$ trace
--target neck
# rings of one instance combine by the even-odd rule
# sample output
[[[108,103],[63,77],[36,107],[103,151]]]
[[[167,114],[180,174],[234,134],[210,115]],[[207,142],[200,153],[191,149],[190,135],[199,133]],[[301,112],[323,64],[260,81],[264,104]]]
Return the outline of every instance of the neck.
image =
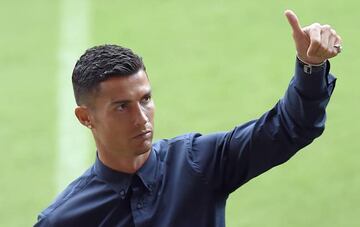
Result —
[[[98,150],[98,156],[102,163],[108,167],[114,170],[121,172],[132,174],[134,173],[142,167],[148,158],[151,150],[143,154],[131,157],[125,157],[119,154],[104,151]]]

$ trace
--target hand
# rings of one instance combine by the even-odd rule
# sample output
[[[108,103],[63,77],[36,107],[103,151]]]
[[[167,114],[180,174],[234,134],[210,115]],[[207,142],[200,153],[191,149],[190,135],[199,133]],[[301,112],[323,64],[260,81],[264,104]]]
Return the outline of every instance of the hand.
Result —
[[[342,40],[340,36],[335,33],[337,32],[328,25],[320,25],[319,23],[315,23],[301,29],[297,16],[292,10],[286,10],[285,15],[289,23],[292,28],[293,34],[293,38],[295,42],[298,58],[308,64],[320,64],[327,60],[335,56],[341,52],[340,48]]]

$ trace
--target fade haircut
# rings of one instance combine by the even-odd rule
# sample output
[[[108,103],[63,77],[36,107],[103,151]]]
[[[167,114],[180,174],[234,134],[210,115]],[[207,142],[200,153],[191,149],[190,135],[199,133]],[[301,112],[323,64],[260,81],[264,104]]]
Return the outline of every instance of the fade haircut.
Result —
[[[146,70],[141,57],[136,54],[130,49],[115,45],[109,45],[107,44],[93,47],[87,50],[80,58],[75,65],[72,75],[72,81],[75,99],[78,106],[85,104],[89,95],[95,92],[101,82],[115,76],[129,76],[134,74],[141,70]]]

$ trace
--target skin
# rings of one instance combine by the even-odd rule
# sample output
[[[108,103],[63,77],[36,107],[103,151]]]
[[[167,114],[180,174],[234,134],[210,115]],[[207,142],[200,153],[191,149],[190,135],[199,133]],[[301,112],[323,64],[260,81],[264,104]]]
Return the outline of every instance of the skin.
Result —
[[[308,26],[301,28],[299,21],[295,13],[290,10],[286,10],[285,15],[292,29],[294,41],[299,59],[306,63],[311,64],[320,64],[329,59],[336,56],[339,52],[337,48],[333,47],[336,45],[341,45],[342,40],[340,36],[336,32],[330,25],[322,25],[318,23],[314,23]]]
[[[76,108],[74,112],[81,123],[91,129],[97,147],[100,160],[107,166],[115,170],[127,173],[134,173],[142,166],[147,159],[151,150],[153,134],[154,104],[151,98],[151,86],[145,71],[141,70],[134,74],[127,76],[113,77],[100,83],[97,92],[92,96],[91,105],[83,105]]]
[[[123,77],[113,77],[100,83],[98,91],[90,99],[91,104],[78,106],[75,110],[75,114],[80,122],[91,130],[96,143],[100,160],[107,166],[118,171],[128,173],[134,173],[141,168],[149,156],[151,149],[153,134],[154,108],[154,104],[151,98],[151,87],[145,71],[141,70],[135,74]],[[298,57],[304,62],[310,64],[320,64],[329,59],[336,56],[340,51],[334,45],[341,45],[341,37],[328,25],[322,25],[315,23],[302,28],[297,17],[294,12],[290,10],[286,10],[285,15],[291,27]]]

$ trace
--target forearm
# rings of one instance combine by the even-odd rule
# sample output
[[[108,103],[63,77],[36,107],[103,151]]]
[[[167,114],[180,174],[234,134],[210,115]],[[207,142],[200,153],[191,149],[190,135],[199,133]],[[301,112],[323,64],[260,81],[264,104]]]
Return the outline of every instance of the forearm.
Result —
[[[335,84],[335,78],[328,73],[330,65],[326,63],[323,68],[314,68],[311,75],[304,73],[302,64],[297,61],[295,68],[295,74],[290,83],[284,97],[270,110],[263,115],[257,120],[249,124],[245,127],[241,126],[236,128],[230,135],[228,150],[229,157],[225,167],[226,171],[224,176],[229,184],[225,187],[231,191],[242,184],[273,167],[285,162],[299,150],[310,143],[323,132],[326,118],[325,109],[328,103]]]
[[[320,135],[324,127],[326,117],[325,110],[335,86],[336,79],[329,73],[330,68],[330,64],[328,61],[321,66],[311,68],[312,72],[308,74],[307,67],[309,67],[305,65],[300,61],[296,59],[295,70],[295,74],[284,97],[281,101],[282,114],[285,121],[291,121],[285,123],[293,124],[298,128],[297,132],[304,135],[297,135],[295,136],[307,137],[311,137],[315,138],[316,136]]]

